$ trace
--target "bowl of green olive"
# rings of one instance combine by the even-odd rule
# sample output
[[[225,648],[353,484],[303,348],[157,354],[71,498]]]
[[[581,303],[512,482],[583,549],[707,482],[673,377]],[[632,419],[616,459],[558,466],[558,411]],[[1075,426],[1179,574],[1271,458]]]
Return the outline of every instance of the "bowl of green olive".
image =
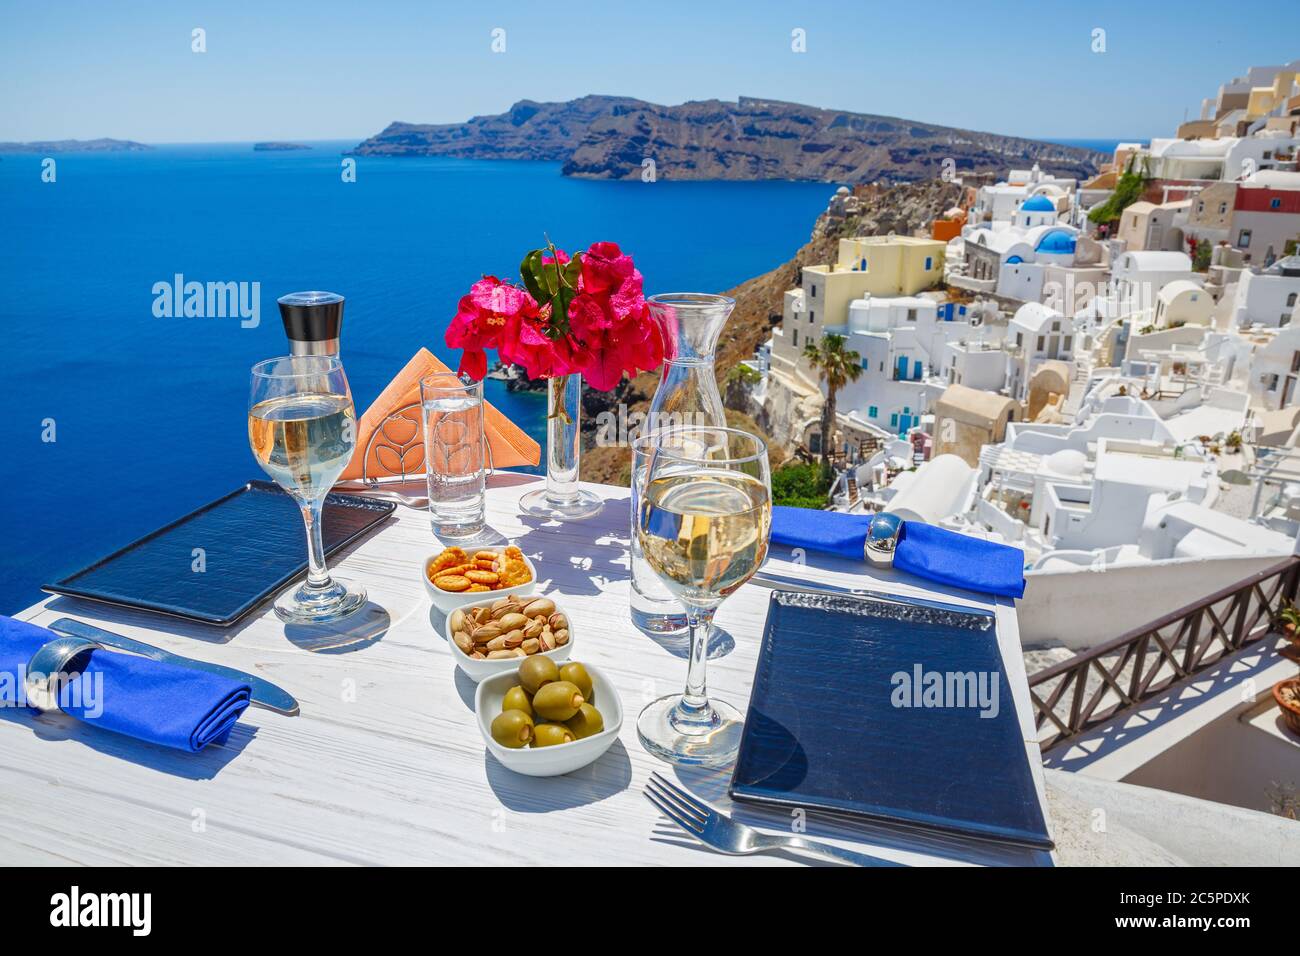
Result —
[[[529,776],[554,776],[572,772],[595,761],[611,746],[621,730],[623,715],[618,692],[596,666],[573,661],[559,662],[540,654],[521,660],[517,669],[485,678],[478,685],[475,696],[476,717],[488,751],[510,770]]]

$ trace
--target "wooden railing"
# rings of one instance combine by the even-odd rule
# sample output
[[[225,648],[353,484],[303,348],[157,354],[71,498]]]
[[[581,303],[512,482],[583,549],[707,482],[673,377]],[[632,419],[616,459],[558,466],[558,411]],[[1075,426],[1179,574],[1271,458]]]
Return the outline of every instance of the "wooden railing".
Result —
[[[1088,651],[1029,676],[1029,689],[1038,731],[1050,724],[1051,734],[1039,738],[1045,752],[1165,692],[1170,686],[1212,666],[1220,659],[1266,636],[1273,629],[1279,611],[1295,598],[1300,577],[1300,558],[1291,557],[1246,579]]]

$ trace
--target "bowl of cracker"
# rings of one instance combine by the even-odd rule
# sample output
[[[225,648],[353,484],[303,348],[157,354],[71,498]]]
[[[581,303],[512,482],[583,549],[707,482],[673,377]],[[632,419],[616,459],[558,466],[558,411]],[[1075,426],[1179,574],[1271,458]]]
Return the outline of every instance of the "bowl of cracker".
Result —
[[[445,613],[465,605],[515,594],[531,594],[536,584],[536,570],[530,559],[516,546],[467,549],[453,546],[429,556],[423,561],[422,578],[434,606]]]

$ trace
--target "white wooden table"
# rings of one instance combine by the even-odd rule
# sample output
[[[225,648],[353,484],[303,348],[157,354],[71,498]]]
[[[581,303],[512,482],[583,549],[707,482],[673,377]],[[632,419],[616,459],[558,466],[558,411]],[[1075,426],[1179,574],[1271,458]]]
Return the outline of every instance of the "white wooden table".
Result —
[[[489,523],[535,559],[540,591],[558,597],[580,623],[573,659],[596,662],[616,683],[626,711],[620,739],[596,764],[565,777],[542,779],[517,776],[486,754],[472,711],[474,685],[458,672],[421,581],[422,559],[437,549],[426,513],[400,506],[386,525],[330,564],[341,573],[364,582],[374,605],[364,627],[322,641],[282,625],[268,610],[227,631],[65,598],[50,598],[18,616],[42,625],[69,615],[180,653],[263,674],[299,697],[302,715],[291,718],[250,707],[226,744],[193,755],[140,743],[58,715],[0,708],[0,864],[318,864],[573,863],[707,865],[735,862],[786,864],[806,861],[784,856],[725,857],[698,846],[662,817],[641,793],[651,770],[660,770],[725,811],[728,773],[672,769],[641,750],[634,721],[644,701],[679,690],[685,678],[684,649],[655,643],[628,621],[627,489],[589,485],[609,501],[602,515],[565,527],[521,517],[516,499],[539,479],[507,473],[494,476],[488,496]],[[778,548],[767,569],[806,580],[893,591],[995,610],[998,636],[1042,803],[1042,779],[1013,605],[810,554],[806,567]],[[725,653],[709,663],[709,691],[745,709],[770,592],[750,583],[726,601],[716,619]],[[874,832],[850,834],[812,821],[809,834],[909,863],[1048,862],[1050,855]],[[736,808],[742,819],[788,830],[789,817]]]

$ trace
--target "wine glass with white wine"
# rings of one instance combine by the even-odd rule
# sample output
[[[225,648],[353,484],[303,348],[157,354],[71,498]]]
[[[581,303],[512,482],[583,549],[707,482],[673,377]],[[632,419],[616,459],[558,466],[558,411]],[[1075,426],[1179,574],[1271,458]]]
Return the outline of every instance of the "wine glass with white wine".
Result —
[[[762,566],[768,551],[771,521],[770,471],[766,444],[759,437],[732,428],[688,426],[657,431],[637,506],[635,528],[646,561],[685,608],[690,633],[688,670],[685,693],[656,699],[643,710],[637,723],[640,740],[650,753],[673,763],[719,767],[735,761],[744,718],[733,705],[707,697],[706,676],[709,631],[716,608]]]
[[[289,589],[276,600],[273,610],[283,622],[295,624],[317,624],[335,622],[359,610],[366,602],[365,588],[331,577],[326,567],[321,525],[322,506],[326,496],[351,459],[356,439],[356,417],[348,383],[339,357],[328,355],[296,355],[265,360],[252,367],[248,419],[249,442],[255,458],[266,473],[299,503],[306,527],[309,563],[307,577],[300,587]]]

